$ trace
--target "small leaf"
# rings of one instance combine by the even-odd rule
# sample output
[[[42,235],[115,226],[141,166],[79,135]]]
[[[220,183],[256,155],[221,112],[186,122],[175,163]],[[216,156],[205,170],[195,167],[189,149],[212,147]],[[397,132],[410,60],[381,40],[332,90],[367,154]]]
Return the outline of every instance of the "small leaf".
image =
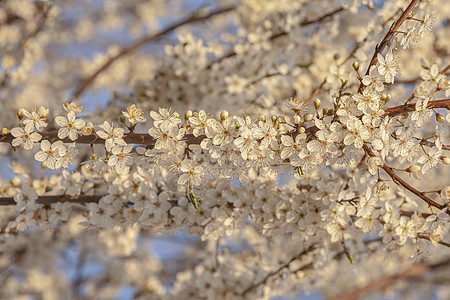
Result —
[[[189,200],[192,204],[196,210],[199,210],[198,202],[201,198],[200,197],[195,195],[193,189],[192,185],[193,184],[189,183],[189,189],[188,198]]]

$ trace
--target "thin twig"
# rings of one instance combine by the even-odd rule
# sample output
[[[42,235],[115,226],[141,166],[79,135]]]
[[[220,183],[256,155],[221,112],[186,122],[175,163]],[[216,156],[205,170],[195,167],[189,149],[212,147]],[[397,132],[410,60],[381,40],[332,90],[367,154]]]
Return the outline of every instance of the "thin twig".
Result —
[[[63,195],[58,195],[54,196],[40,196],[37,203],[48,204],[60,201],[68,201],[78,203],[98,202],[102,196],[87,196],[83,195],[71,198]],[[441,209],[446,205],[441,205],[433,201],[420,192],[410,186],[399,177],[395,173],[392,168],[385,165],[382,167],[395,181],[400,183],[415,194],[426,201],[430,204]],[[131,133],[123,136],[123,138],[127,144],[135,144],[146,145],[153,148],[156,142],[154,138],[147,134]],[[100,138],[97,134],[94,133],[86,136],[79,136],[76,142],[79,144],[104,144],[105,140]],[[386,115],[395,115],[411,111],[415,104],[408,104],[386,109]],[[52,132],[38,132],[42,135],[42,140],[47,140],[52,143],[56,141],[61,140],[66,143],[74,142],[68,139],[59,139],[56,131]],[[200,144],[205,137],[204,134],[196,137],[192,134],[185,134],[185,140],[188,145],[195,144]],[[450,99],[429,101],[428,107],[433,108],[441,108],[450,106]],[[4,197],[0,199],[0,205],[15,205],[13,197]],[[11,143],[14,138],[11,134],[0,135],[0,143]],[[319,129],[313,125],[305,130],[308,135],[313,135]],[[372,156],[376,155],[369,149],[367,145],[363,145],[367,155]],[[449,145],[443,145],[442,149],[449,149]],[[428,141],[423,141],[420,143],[425,143]]]
[[[391,117],[401,114],[406,112],[415,111],[416,104],[405,104],[403,105],[402,105],[386,109],[385,112],[384,116],[388,115]],[[434,100],[429,102],[427,106],[427,108],[445,108],[450,109],[450,99],[443,99],[439,100]]]
[[[19,61],[22,57],[25,50],[26,43],[32,38],[36,36],[43,27],[44,24],[47,19],[51,6],[50,4],[46,5],[43,12],[41,16],[37,22],[33,30],[30,34],[25,37],[20,46],[20,48],[16,56],[16,60]]]
[[[82,204],[94,202],[98,203],[101,198],[106,195],[81,195],[73,197],[61,195],[50,195],[52,196],[46,195],[48,196],[38,196],[37,203],[44,205],[49,205],[53,203],[60,202],[77,203]],[[16,204],[13,197],[0,197],[0,206],[7,206]]]
[[[401,15],[398,20],[394,22],[385,36],[380,44],[376,46],[375,51],[371,60],[367,68],[365,75],[368,75],[371,67],[377,63],[378,58],[378,54],[381,54],[398,29],[408,17],[412,10],[420,0],[412,0],[411,2]],[[364,83],[363,85],[362,81],[357,92],[361,93],[365,88]]]
[[[300,24],[302,26],[308,26],[316,23],[320,23],[324,21],[326,19],[330,17],[343,11],[345,10],[341,7],[340,7],[328,13],[313,20],[306,20],[308,19],[303,20]],[[207,69],[211,68],[213,64],[219,63],[228,58],[234,57],[237,54],[233,49],[226,54],[220,57],[213,61],[208,65]],[[285,36],[289,33],[285,31],[282,31],[272,35],[269,40],[274,40],[281,37]]]
[[[426,236],[422,234],[417,234],[417,237],[423,239],[427,239],[425,240],[431,241],[430,237]],[[437,243],[450,248],[450,243],[445,242],[441,241],[437,241]]]
[[[122,136],[126,143],[131,144],[147,145],[153,147],[156,141],[154,138],[147,134],[141,133],[130,133]],[[105,140],[100,138],[97,134],[93,133],[92,134],[79,136],[76,141],[77,144],[104,144]],[[413,111],[415,107],[415,104],[410,104],[406,105],[402,105],[386,109],[385,111],[385,115],[394,116],[403,113]],[[38,132],[42,136],[42,140],[47,140],[52,143],[59,140],[63,141],[65,143],[70,143],[74,142],[67,138],[63,139],[58,138],[57,131],[52,131],[50,132]],[[441,100],[434,100],[429,102],[427,108],[445,108],[449,109],[450,103],[450,99],[443,99]],[[185,134],[185,140],[188,145],[193,144],[200,144],[205,137],[204,134],[196,137],[192,134]],[[11,133],[4,135],[0,134],[0,143],[11,143],[14,138]],[[314,125],[305,130],[309,133],[313,133],[318,130]]]
[[[304,255],[305,255],[315,250],[316,247],[317,246],[313,245],[308,248],[302,251],[298,254],[293,257],[286,262],[281,265],[276,269],[268,273],[264,278],[257,282],[251,285],[246,289],[243,291],[242,295],[245,295],[244,296],[252,290],[256,288],[262,284],[265,284],[268,280],[268,279],[277,274],[283,269],[287,267],[293,262],[297,259]]]
[[[425,193],[421,192],[413,187],[405,181],[398,176],[393,169],[385,164],[384,163],[381,167],[393,180],[396,183],[402,186],[420,198],[425,201],[428,205],[433,206],[441,210],[445,208],[447,204],[440,204],[434,201],[425,195]],[[363,148],[368,156],[373,157],[375,157],[375,155],[369,147],[365,144]]]
[[[199,11],[194,12],[188,17],[182,20],[175,23],[163,30],[157,33],[143,38],[137,41],[131,45],[121,50],[119,53],[112,57],[86,79],[81,85],[74,93],[74,98],[78,98],[93,82],[97,77],[101,73],[104,71],[112,64],[121,57],[131,53],[137,50],[144,45],[158,38],[171,32],[179,27],[189,24],[205,20],[213,16],[231,11],[231,10],[235,9],[235,6],[229,6],[212,11],[205,15],[201,15]]]
[[[350,59],[354,56],[356,52],[367,40],[369,36],[368,34],[362,41],[356,43],[356,44],[345,59],[345,60],[338,64],[338,66],[342,66]],[[312,99],[314,97],[319,93],[323,90],[322,89],[326,82],[326,77],[317,88],[313,90],[313,91],[310,95],[307,100],[309,103]],[[382,26],[384,26],[392,20],[398,12],[394,12],[396,13],[394,14],[383,23]]]
[[[450,259],[445,260],[445,261],[433,264],[428,265],[424,264],[417,264],[412,266],[404,271],[394,274],[389,276],[383,277],[355,290],[345,293],[341,295],[329,298],[331,300],[346,300],[359,299],[363,296],[375,291],[383,289],[393,284],[398,280],[405,279],[412,279],[420,277],[426,273],[439,268],[448,267],[450,264]]]
[[[151,136],[147,134],[134,133],[130,133],[123,136],[124,141],[128,144],[147,145],[151,147],[155,145],[156,140]],[[81,135],[74,141],[78,144],[104,144],[106,140],[100,138],[97,134],[93,133],[89,135]],[[58,133],[56,130],[51,132],[38,132],[42,136],[42,140],[47,140],[52,143],[60,140],[66,143],[73,143],[73,141],[67,138],[61,139],[58,137]],[[192,134],[186,134],[185,137],[187,144],[199,144],[206,137],[203,135],[196,137]],[[4,135],[0,134],[0,142],[7,143],[11,143],[15,137],[10,134]]]

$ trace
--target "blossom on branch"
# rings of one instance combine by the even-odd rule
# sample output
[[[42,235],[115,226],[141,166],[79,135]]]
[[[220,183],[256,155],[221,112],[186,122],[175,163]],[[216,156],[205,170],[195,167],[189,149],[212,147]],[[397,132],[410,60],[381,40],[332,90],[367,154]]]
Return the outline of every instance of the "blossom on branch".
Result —
[[[11,134],[16,138],[12,140],[12,146],[16,147],[22,145],[25,150],[29,150],[33,148],[34,144],[41,140],[42,136],[38,133],[37,132],[33,132],[34,128],[32,127],[28,127],[27,130],[20,127],[16,127],[11,130]]]
[[[85,126],[85,121],[81,119],[76,119],[76,116],[74,111],[69,111],[67,115],[67,117],[59,116],[55,117],[55,122],[61,127],[58,132],[58,136],[61,140],[67,137],[71,140],[74,141],[79,137],[77,136],[81,133],[81,129]]]
[[[107,151],[111,151],[111,150],[115,145],[126,146],[126,144],[124,140],[123,139],[124,133],[124,129],[116,127],[115,128],[113,124],[108,124],[110,123],[106,121],[101,125],[99,125],[99,127],[104,130],[98,131],[96,132],[99,137],[103,139],[105,139],[105,147]]]

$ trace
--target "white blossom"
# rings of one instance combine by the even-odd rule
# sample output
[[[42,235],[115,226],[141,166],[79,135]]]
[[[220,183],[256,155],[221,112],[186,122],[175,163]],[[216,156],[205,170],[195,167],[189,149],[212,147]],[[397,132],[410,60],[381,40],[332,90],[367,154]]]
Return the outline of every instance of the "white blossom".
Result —
[[[430,98],[425,98],[427,99],[418,99],[415,106],[416,110],[411,114],[411,120],[416,122],[416,126],[418,126],[419,127],[428,122],[430,117],[432,116],[433,112],[432,110],[427,108]]]
[[[178,184],[184,184],[188,182],[193,184],[194,186],[198,186],[200,185],[202,181],[201,176],[203,175],[204,169],[201,165],[199,165],[194,161],[187,159],[182,161],[181,166],[181,171],[184,173],[179,177],[178,182]]]
[[[381,54],[378,54],[377,59],[378,57],[378,71],[380,75],[384,75],[385,77],[385,82],[393,84],[395,76],[399,73],[398,63],[394,56],[393,52],[388,52],[384,58]]]
[[[98,131],[96,132],[99,137],[103,139],[105,139],[105,147],[107,151],[111,151],[112,148],[116,145],[125,146],[126,144],[124,140],[123,141],[124,131],[122,128],[114,127],[113,124],[109,124],[106,120],[102,125],[99,125],[99,127],[104,130]]]
[[[154,120],[154,126],[164,131],[168,131],[172,129],[174,127],[181,123],[181,121],[177,113],[172,113],[171,111],[164,108],[160,108],[159,113],[152,111],[151,110],[150,115]]]
[[[134,125],[140,122],[146,122],[146,118],[143,116],[144,112],[134,104],[128,107],[126,112],[122,112],[123,115],[127,118],[131,125]]]
[[[56,124],[61,127],[58,132],[58,137],[61,139],[65,139],[63,138],[69,137],[70,140],[74,141],[79,137],[77,136],[81,133],[81,129],[85,126],[85,121],[81,119],[76,119],[76,116],[74,111],[70,111],[67,113],[67,117],[59,116],[58,115],[55,119]]]
[[[119,145],[115,145],[111,150],[112,155],[109,157],[108,161],[108,165],[115,168],[116,171],[121,174],[125,174],[129,172],[129,166],[132,162],[132,159],[129,154],[131,151],[133,147],[133,145],[128,145],[124,147]]]
[[[51,169],[58,169],[60,166],[59,158],[60,158],[66,153],[66,149],[61,141],[57,141],[52,144],[47,140],[41,140],[41,151],[37,152],[34,156],[36,160],[41,162],[45,162],[47,166]]]
[[[25,150],[29,150],[33,148],[34,144],[38,142],[42,137],[39,133],[35,132],[33,132],[34,127],[28,127],[28,131],[20,127],[16,127],[11,130],[11,134],[15,137],[12,141],[12,146],[16,147],[22,145]]]
[[[25,130],[29,132],[34,131],[34,127],[38,131],[42,130],[42,129],[48,125],[45,121],[48,113],[48,109],[43,108],[41,105],[37,111],[36,110],[29,112],[25,110],[24,112],[25,120],[24,118],[23,123],[25,126]]]
[[[424,174],[430,169],[435,167],[440,161],[440,157],[442,154],[442,149],[438,149],[437,147],[433,147],[429,152],[424,155],[420,156],[417,162],[421,164],[425,164],[422,167],[422,174]]]

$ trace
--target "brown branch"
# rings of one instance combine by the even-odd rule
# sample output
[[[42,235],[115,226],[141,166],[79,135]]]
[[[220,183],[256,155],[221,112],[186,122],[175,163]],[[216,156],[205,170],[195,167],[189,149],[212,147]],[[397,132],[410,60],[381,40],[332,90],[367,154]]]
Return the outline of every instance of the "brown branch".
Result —
[[[268,273],[263,279],[251,285],[243,291],[242,295],[245,296],[247,293],[256,288],[262,284],[265,284],[269,278],[277,274],[283,269],[287,267],[293,262],[297,259],[304,255],[308,254],[310,252],[315,250],[316,247],[317,246],[313,245],[308,248],[304,250],[290,259],[286,262],[278,267],[277,269],[273,271]]]
[[[441,74],[445,74],[449,69],[450,71],[450,64],[448,65],[440,72]]]
[[[419,78],[412,78],[412,79],[396,80],[395,83],[400,84],[415,84],[421,81],[423,79]]]
[[[415,111],[415,105],[417,104],[406,104],[402,105],[386,109],[385,112],[384,116],[388,115],[388,116],[392,117],[406,112]],[[440,100],[434,100],[429,102],[427,106],[427,108],[445,108],[449,110],[450,110],[450,99],[442,99]]]
[[[98,203],[102,197],[106,196],[106,194],[102,195],[86,195],[82,194],[77,196],[55,195],[50,195],[38,196],[37,203],[43,205],[48,205],[59,202],[63,202],[83,204],[92,203]],[[0,197],[0,206],[8,206],[16,204],[14,197]],[[178,200],[166,200],[173,206],[177,206]],[[130,201],[123,204],[132,204]]]
[[[37,203],[48,204],[60,201],[64,201],[68,200],[72,202],[80,203],[97,202],[103,196],[87,196],[83,195],[76,197],[69,198],[64,196],[40,196]],[[392,177],[394,181],[400,184],[424,200],[429,204],[443,210],[445,206],[437,203],[424,195],[426,194],[417,190],[408,184],[395,174],[392,168],[388,167],[387,165],[383,165],[383,169]],[[123,136],[123,138],[127,144],[139,144],[153,147],[155,143],[155,139],[147,134],[131,133]],[[97,134],[93,134],[84,136],[79,136],[76,142],[79,144],[104,144],[105,140],[100,138]],[[386,110],[386,115],[395,115],[413,110],[416,104],[409,104],[390,108]],[[55,130],[54,132],[38,132],[42,135],[42,140],[47,140],[53,143],[58,140],[61,140],[66,143],[72,143],[71,139],[59,139]],[[185,134],[185,140],[188,145],[195,144],[199,144],[207,136],[201,135],[196,137],[192,134]],[[428,107],[433,108],[449,107],[450,103],[450,99],[430,101]],[[15,205],[13,197],[4,197],[0,199],[0,205]],[[11,134],[0,135],[0,142],[11,143],[14,138]],[[310,136],[314,135],[319,130],[314,125],[306,129],[306,133]],[[372,157],[376,155],[369,149],[367,145],[363,145],[367,155]],[[444,145],[443,148],[446,149],[450,146]]]
[[[48,14],[51,8],[50,4],[44,6],[44,8],[43,12],[41,16],[37,22],[33,30],[30,34],[25,37],[20,46],[20,48],[16,56],[17,61],[21,59],[25,50],[26,43],[32,38],[36,36],[40,31],[42,29],[45,22],[47,20]]]
[[[308,19],[303,20],[300,24],[302,26],[308,26],[316,23],[320,23],[326,19],[345,10],[341,7],[331,11],[331,12],[312,20],[306,20]],[[231,51],[224,55],[213,61],[208,65],[207,69],[211,68],[213,64],[219,63],[224,60],[228,58],[236,56],[236,52],[233,51],[235,50],[231,50]],[[270,40],[273,40],[283,36],[285,36],[289,33],[285,31],[281,31],[281,32],[275,34],[270,37]]]
[[[388,276],[381,278],[370,283],[365,286],[349,292],[330,298],[330,300],[347,300],[358,299],[361,297],[377,290],[383,289],[393,284],[398,280],[405,279],[416,279],[429,272],[439,268],[448,267],[450,264],[450,259],[445,260],[445,261],[433,264],[428,265],[424,264],[416,264],[412,266],[404,271]]]
[[[131,144],[139,144],[143,145],[154,146],[155,142],[154,138],[147,134],[130,133],[122,136],[126,143]],[[85,135],[79,136],[77,140],[75,140],[76,143],[81,144],[104,144],[105,140],[99,137],[97,134],[94,133],[90,135]],[[52,143],[59,140],[63,141],[65,143],[71,143],[75,141],[73,141],[67,138],[63,139],[58,138],[57,130],[50,132],[38,132],[42,136],[42,140],[47,140]],[[189,144],[199,144],[205,137],[204,135],[196,137],[192,134],[186,134],[186,139]],[[15,137],[10,134],[2,135],[0,133],[0,142],[11,143]]]
[[[155,142],[154,138],[147,134],[139,133],[131,133],[124,135],[123,139],[129,144],[139,144],[143,145],[154,146]],[[385,109],[385,115],[394,116],[403,113],[413,111],[415,110],[415,104],[408,104]],[[90,135],[81,135],[75,142],[79,144],[104,144],[105,140],[100,138],[97,134],[94,133]],[[42,140],[47,140],[53,143],[58,140],[61,140],[66,143],[70,143],[74,142],[67,138],[63,139],[58,138],[56,130],[51,132],[38,132],[42,136]],[[429,101],[428,108],[445,108],[450,109],[450,99],[444,99],[440,100]],[[206,137],[203,135],[196,137],[192,134],[185,134],[185,141],[189,144],[199,144]],[[5,135],[0,134],[0,143],[11,143],[14,138],[10,133]],[[313,126],[306,129],[307,133],[313,134],[318,129],[314,126]]]
[[[377,60],[378,60],[377,55],[382,53],[384,49],[395,33],[402,24],[407,18],[414,7],[419,1],[420,0],[412,0],[411,2],[401,15],[398,20],[394,22],[385,36],[380,44],[376,46],[375,51],[371,60],[367,68],[365,75],[368,75],[372,66],[376,64]],[[361,94],[365,87],[362,82],[361,83],[358,90],[359,94],[360,92]]]
[[[345,59],[345,60],[338,64],[338,66],[343,66],[349,59],[353,57],[356,52],[360,47],[367,39],[367,38],[362,41],[356,44],[349,54]],[[326,81],[326,77],[317,88],[313,90],[313,91],[308,98],[307,100],[308,104],[312,99],[314,97],[321,92],[327,80]]]
[[[37,204],[49,205],[53,203],[60,202],[78,203],[82,204],[94,202],[98,202],[104,195],[82,195],[71,197],[72,196],[56,195],[49,196],[39,196],[37,200]],[[0,206],[7,206],[16,204],[13,197],[0,197]]]
[[[404,113],[415,111],[415,104],[406,104],[398,106],[389,108],[385,110],[385,112],[384,116],[389,116],[391,117]],[[449,110],[450,110],[450,99],[443,99],[439,100],[434,100],[429,102],[427,108],[445,108]],[[422,140],[419,144],[424,145],[431,147],[435,144],[428,141]],[[442,145],[442,149],[446,150],[450,150],[450,145]]]
[[[419,77],[416,78],[414,78],[402,80],[396,80],[396,83],[405,84],[410,84],[417,83],[423,79]],[[450,68],[450,64],[444,68],[444,69],[440,71],[440,73],[445,75],[445,74]]]
[[[441,210],[445,208],[447,204],[440,204],[427,197],[425,193],[419,191],[410,185],[405,181],[398,176],[393,169],[385,164],[384,163],[381,167],[393,180],[396,183],[402,186],[423,200],[430,206],[433,206]],[[363,147],[367,155],[371,157],[375,157],[375,155],[369,147],[365,144],[364,143]]]
[[[368,35],[361,41],[356,43],[356,44],[345,59],[345,60],[338,64],[338,66],[342,66],[343,65],[350,59],[354,56],[356,52],[367,40],[369,35]],[[314,97],[319,93],[323,90],[322,89],[326,82],[326,77],[321,83],[310,95],[307,101],[310,102],[312,99]],[[384,22],[382,26],[385,26],[389,21],[393,19],[397,12],[396,13]]]
[[[316,23],[320,23],[326,19],[327,18],[339,13],[340,12],[344,10],[344,8],[342,7],[340,7],[316,19],[310,20],[304,20],[301,24],[301,26],[307,26]]]
[[[108,67],[121,57],[133,52],[137,50],[144,45],[180,27],[188,24],[197,22],[205,20],[213,16],[231,11],[231,10],[235,9],[235,6],[230,6],[222,8],[213,11],[205,15],[201,15],[199,11],[194,12],[188,17],[182,20],[175,23],[163,30],[153,35],[145,37],[137,41],[131,45],[123,49],[116,55],[112,57],[86,79],[76,91],[74,94],[75,98],[79,97],[93,82],[99,74],[106,70]]]
[[[427,236],[422,234],[417,234],[417,237],[423,239],[430,241],[431,241],[430,237]],[[441,241],[437,241],[437,243],[450,248],[450,243],[445,242]]]
[[[405,216],[409,217],[413,216],[415,212],[400,210],[400,214],[401,216]],[[418,212],[418,215],[423,216],[421,217],[426,218],[432,215],[433,214],[427,213],[422,213]]]
[[[417,138],[416,139],[420,140],[420,143],[418,144],[423,145],[431,148],[435,146],[436,146],[435,143],[425,140]],[[450,145],[441,145],[442,149],[445,150],[449,150],[450,152]]]

